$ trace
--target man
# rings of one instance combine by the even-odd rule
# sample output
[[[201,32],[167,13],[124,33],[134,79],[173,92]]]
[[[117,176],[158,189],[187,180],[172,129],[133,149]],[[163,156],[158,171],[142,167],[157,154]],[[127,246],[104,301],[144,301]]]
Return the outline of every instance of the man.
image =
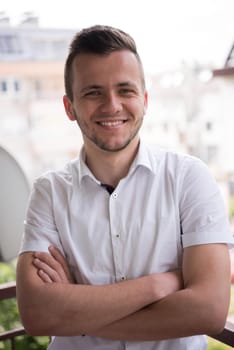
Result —
[[[103,26],[96,26],[83,30],[74,37],[65,66],[65,95],[63,101],[68,118],[78,123],[82,133],[84,143],[79,158],[69,163],[63,170],[45,174],[35,181],[28,209],[24,237],[17,267],[17,295],[22,321],[27,331],[33,335],[53,335],[49,350],[98,349],[164,349],[204,349],[206,345],[204,334],[218,333],[223,329],[228,311],[230,292],[230,264],[227,244],[233,243],[224,207],[217,185],[202,162],[187,155],[180,155],[158,149],[152,149],[140,142],[139,133],[147,106],[147,96],[142,65],[133,39],[127,34],[115,28]]]

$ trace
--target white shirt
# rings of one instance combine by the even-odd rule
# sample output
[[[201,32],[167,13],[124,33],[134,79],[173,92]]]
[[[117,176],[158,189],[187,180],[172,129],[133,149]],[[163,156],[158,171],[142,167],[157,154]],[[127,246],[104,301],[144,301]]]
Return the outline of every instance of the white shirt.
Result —
[[[178,154],[159,149],[152,149],[140,143],[138,154],[131,167],[127,176],[121,180],[111,196],[100,184],[87,167],[84,161],[84,150],[78,159],[70,162],[64,170],[46,173],[35,182],[28,209],[24,236],[20,252],[29,251],[47,251],[49,245],[56,245],[65,255],[78,283],[97,285],[114,283],[126,279],[131,279],[152,273],[163,272],[180,267],[183,247],[200,244],[224,242],[230,244],[234,243],[227,218],[222,198],[217,185],[207,168],[199,159],[186,155]],[[113,341],[86,336],[76,337],[55,337],[49,347],[50,350],[78,350],[108,349],[161,350],[178,349],[201,350],[206,348],[206,337],[198,336],[154,342]]]

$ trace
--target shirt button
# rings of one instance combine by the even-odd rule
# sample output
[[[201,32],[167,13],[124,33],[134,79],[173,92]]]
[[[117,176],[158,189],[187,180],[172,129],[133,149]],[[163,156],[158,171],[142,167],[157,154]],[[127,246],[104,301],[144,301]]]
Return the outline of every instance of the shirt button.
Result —
[[[127,277],[123,276],[122,275],[121,280],[126,280],[126,278]]]
[[[118,196],[116,192],[114,192],[113,195],[114,198],[118,198],[116,197]]]
[[[116,238],[119,238],[120,236],[120,234],[116,234]]]

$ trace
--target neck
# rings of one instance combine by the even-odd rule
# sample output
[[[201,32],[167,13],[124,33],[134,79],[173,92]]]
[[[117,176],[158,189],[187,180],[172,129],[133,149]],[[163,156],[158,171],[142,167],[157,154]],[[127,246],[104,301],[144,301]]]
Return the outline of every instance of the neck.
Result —
[[[97,179],[101,182],[115,187],[117,186],[120,180],[126,176],[133,161],[136,155],[138,149],[139,143],[139,138],[138,140],[133,141],[124,149],[120,151],[116,152],[111,152],[102,150],[95,146],[95,150],[93,147],[88,147],[85,143],[84,147],[86,156],[86,163],[89,168]]]

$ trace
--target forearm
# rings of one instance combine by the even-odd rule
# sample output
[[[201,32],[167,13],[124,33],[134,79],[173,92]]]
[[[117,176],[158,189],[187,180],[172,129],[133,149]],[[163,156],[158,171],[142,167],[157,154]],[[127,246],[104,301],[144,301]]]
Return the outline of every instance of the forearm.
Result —
[[[118,339],[132,341],[139,341],[162,340],[166,339],[190,336],[200,334],[216,334],[220,332],[224,326],[226,317],[226,312],[215,303],[206,303],[206,297],[200,293],[191,289],[185,289],[175,293],[132,314],[107,326],[97,332],[93,332],[89,335],[111,339]]]
[[[176,272],[154,275],[150,275],[136,279],[110,285],[94,286],[59,283],[43,283],[37,274],[35,267],[31,266],[29,275],[25,275],[24,271],[27,271],[28,261],[29,257],[20,257],[18,265],[17,296],[21,315],[24,325],[29,333],[36,335],[58,335],[63,336],[77,335],[91,332],[104,327],[134,313],[157,300],[162,298],[180,288],[181,280]]]
[[[113,339],[132,340],[159,340],[173,338],[190,336],[198,334],[217,334],[223,329],[226,320],[230,298],[230,263],[228,251],[225,245],[214,244],[187,248],[184,252],[183,263],[184,289],[180,290],[149,306],[92,334],[96,336]]]
[[[153,293],[151,292],[149,284],[145,283],[144,279],[131,281],[112,285],[103,286],[67,285],[58,283],[41,285],[37,290],[31,290],[23,301],[19,301],[21,311],[26,328],[32,333],[55,335],[77,335],[88,332],[107,325],[132,313],[152,302],[153,298]]]

